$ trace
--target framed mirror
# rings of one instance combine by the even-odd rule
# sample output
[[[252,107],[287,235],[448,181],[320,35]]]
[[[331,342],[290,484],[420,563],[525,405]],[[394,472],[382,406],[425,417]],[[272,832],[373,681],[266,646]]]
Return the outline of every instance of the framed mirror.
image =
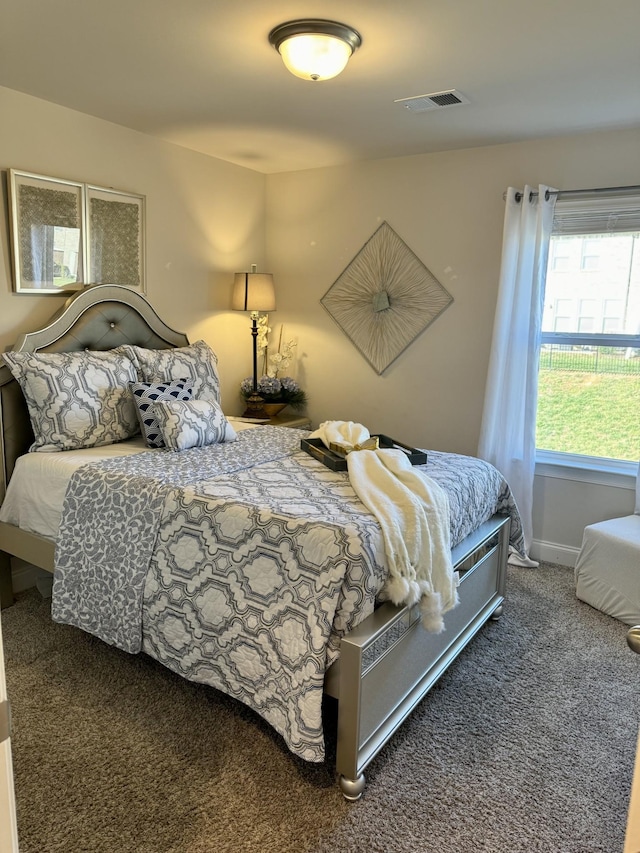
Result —
[[[8,180],[14,289],[17,293],[56,294],[77,290],[90,284],[104,283],[124,285],[145,293],[145,196],[10,169]]]
[[[84,234],[85,202],[82,184],[9,170],[9,195],[14,285],[15,292],[57,293],[80,289],[84,286],[85,252]]]

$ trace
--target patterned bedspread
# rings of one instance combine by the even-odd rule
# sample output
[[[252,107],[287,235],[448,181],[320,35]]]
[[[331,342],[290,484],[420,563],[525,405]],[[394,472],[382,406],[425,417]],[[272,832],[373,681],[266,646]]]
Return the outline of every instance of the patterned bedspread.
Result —
[[[292,752],[311,762],[325,757],[321,713],[324,672],[337,655],[340,636],[371,613],[386,576],[383,542],[377,522],[354,495],[346,473],[332,471],[299,449],[301,432],[273,426],[239,432],[237,442],[175,453],[156,450],[84,466],[73,475],[67,491],[56,551],[52,613],[54,620],[74,625],[132,653],[143,650],[185,678],[210,685],[249,705],[282,735]],[[431,451],[423,470],[447,491],[451,508],[451,538],[454,545],[496,512],[512,515],[511,545],[522,551],[522,532],[518,514],[505,481],[496,469],[479,459]]]

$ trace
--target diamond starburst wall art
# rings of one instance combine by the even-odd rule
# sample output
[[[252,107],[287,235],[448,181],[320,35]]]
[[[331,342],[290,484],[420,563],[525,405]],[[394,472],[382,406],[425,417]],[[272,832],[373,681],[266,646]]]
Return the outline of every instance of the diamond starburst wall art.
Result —
[[[452,297],[413,252],[387,223],[383,222],[364,245],[323,297],[320,302],[377,373],[381,374],[453,301]]]

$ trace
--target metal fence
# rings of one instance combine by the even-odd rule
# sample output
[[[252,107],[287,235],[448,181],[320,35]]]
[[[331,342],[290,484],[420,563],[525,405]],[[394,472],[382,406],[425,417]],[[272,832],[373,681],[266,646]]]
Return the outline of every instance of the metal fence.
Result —
[[[576,346],[549,344],[542,344],[539,363],[541,369],[590,373],[640,376],[640,349],[634,348],[610,347]]]

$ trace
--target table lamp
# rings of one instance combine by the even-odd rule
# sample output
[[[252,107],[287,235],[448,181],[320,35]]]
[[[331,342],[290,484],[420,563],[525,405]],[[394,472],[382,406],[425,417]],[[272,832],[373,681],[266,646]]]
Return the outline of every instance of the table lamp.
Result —
[[[261,419],[269,418],[263,408],[264,400],[258,393],[257,356],[257,344],[258,328],[257,323],[260,313],[267,313],[275,310],[275,294],[272,274],[255,272],[257,268],[255,264],[251,266],[251,272],[243,272],[235,273],[232,300],[232,310],[250,311],[252,323],[251,331],[253,346],[253,383],[252,394],[247,400],[247,406],[242,417]]]

